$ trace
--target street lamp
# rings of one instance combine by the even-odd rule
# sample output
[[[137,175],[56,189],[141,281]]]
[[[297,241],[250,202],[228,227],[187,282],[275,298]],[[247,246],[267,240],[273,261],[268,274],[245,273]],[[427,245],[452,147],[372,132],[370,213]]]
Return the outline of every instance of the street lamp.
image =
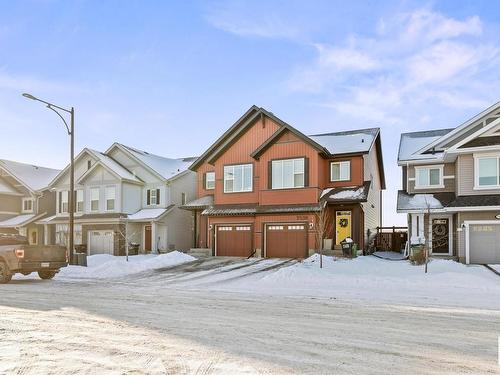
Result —
[[[74,199],[74,149],[74,109],[73,107],[69,110],[48,102],[35,97],[33,95],[26,93],[21,94],[26,98],[37,101],[45,104],[47,108],[55,112],[62,120],[70,137],[70,180],[69,205],[69,260],[70,264],[74,264],[74,208],[75,204]],[[70,114],[70,127],[64,118],[58,110],[65,112]]]

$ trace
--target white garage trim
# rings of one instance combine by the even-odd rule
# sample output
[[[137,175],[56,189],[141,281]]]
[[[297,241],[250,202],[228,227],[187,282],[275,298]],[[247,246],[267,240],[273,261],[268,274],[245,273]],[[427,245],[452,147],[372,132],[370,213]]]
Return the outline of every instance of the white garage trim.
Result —
[[[472,220],[468,221],[464,221],[465,229],[465,246],[466,264],[470,264],[470,252],[469,235],[470,225],[478,224],[479,225],[500,225],[500,221],[498,220]]]

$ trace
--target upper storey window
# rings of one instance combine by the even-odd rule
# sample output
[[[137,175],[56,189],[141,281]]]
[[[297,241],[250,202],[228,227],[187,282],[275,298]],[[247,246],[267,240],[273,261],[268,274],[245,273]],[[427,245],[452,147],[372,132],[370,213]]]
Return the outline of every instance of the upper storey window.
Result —
[[[496,156],[492,157],[482,157],[476,158],[476,171],[475,175],[476,188],[495,188],[500,187],[500,166],[499,157]]]
[[[331,180],[332,182],[341,181],[349,181],[351,178],[351,162],[349,161],[342,161],[340,162],[332,162],[330,165],[331,171]]]
[[[241,165],[236,165],[224,166],[224,193],[243,192],[251,192],[253,188],[253,164],[243,164]]]
[[[440,188],[444,187],[443,184],[443,166],[426,166],[424,167],[415,167],[415,188]]]
[[[205,177],[205,189],[207,190],[211,190],[215,189],[215,172],[206,172]]]
[[[274,160],[271,162],[272,174],[272,189],[295,188],[303,188],[305,185],[305,158],[299,158],[297,159]]]

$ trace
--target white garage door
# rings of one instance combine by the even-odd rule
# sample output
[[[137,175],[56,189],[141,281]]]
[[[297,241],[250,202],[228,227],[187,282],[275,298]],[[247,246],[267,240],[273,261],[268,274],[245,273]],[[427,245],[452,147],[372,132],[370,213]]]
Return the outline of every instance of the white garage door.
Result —
[[[469,225],[469,263],[474,264],[500,264],[500,225],[497,223],[494,224],[486,222],[484,223],[475,223]]]
[[[89,231],[89,245],[88,247],[89,251],[89,255],[100,254],[107,254],[114,255],[113,247],[114,239],[114,235],[113,231],[109,230],[102,231]]]

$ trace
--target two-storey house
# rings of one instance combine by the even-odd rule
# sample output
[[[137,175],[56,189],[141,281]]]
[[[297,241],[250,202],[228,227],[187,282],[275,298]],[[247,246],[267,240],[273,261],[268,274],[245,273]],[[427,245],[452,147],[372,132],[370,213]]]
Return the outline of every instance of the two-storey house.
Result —
[[[126,252],[125,244],[138,244],[141,252],[163,252],[176,249],[185,250],[190,248],[193,236],[191,216],[179,207],[194,196],[196,188],[196,176],[188,168],[195,158],[186,158],[176,159],[163,157],[120,144],[115,142],[105,153],[87,148],[83,149],[75,159],[75,246],[83,245],[89,255],[103,253],[122,255]],[[56,243],[67,245],[69,201],[69,165],[49,185],[56,193],[56,215],[45,220],[43,224],[54,228]]]
[[[253,106],[220,137],[190,168],[197,173],[198,184],[197,199],[188,203],[184,208],[193,210],[195,215],[196,247],[208,249],[213,255],[303,258],[323,245],[317,234],[323,232],[321,236],[329,248],[339,248],[340,242],[351,236],[362,250],[381,222],[381,192],[385,187],[379,128],[322,134],[307,136],[263,108]],[[321,217],[329,220],[324,230],[320,231],[319,222]]]
[[[463,263],[500,263],[500,101],[456,128],[424,131],[402,134],[398,158],[398,163],[402,169],[402,189],[398,194],[397,212],[408,214],[410,244],[428,243],[432,255],[457,258]]]
[[[37,220],[43,219],[49,217],[55,213],[55,193],[48,189],[49,182],[61,171],[59,170],[6,160],[0,160],[0,233],[14,233],[26,236],[31,244],[42,244],[51,235],[45,232],[43,226],[37,224]]]

